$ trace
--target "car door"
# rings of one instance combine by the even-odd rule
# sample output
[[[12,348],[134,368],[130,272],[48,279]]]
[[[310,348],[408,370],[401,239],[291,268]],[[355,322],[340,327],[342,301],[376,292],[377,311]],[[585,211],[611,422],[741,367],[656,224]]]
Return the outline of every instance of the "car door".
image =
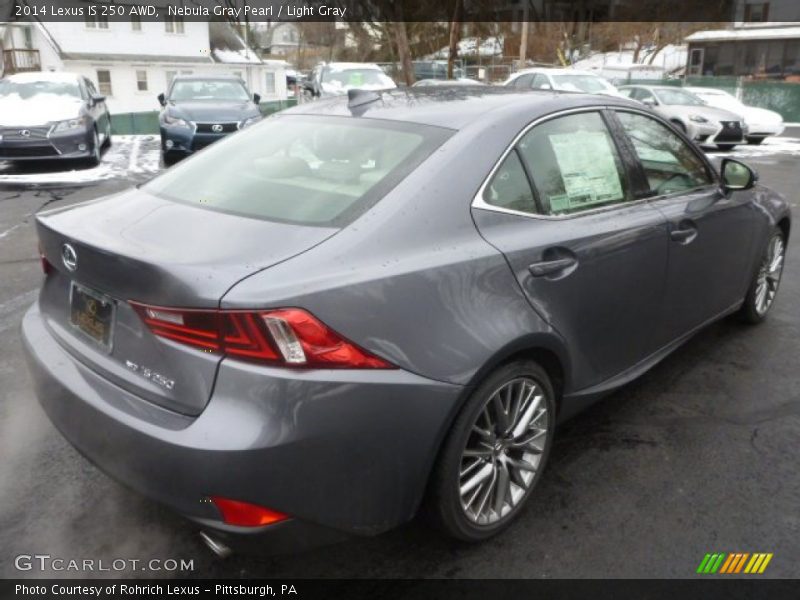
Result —
[[[730,309],[743,298],[746,286],[751,277],[748,267],[754,241],[752,205],[746,192],[737,192],[727,195],[722,191],[716,173],[697,147],[685,140],[659,119],[641,112],[618,108],[615,114],[641,166],[652,206],[658,209],[668,221],[669,255],[664,303],[664,318],[659,320],[655,340],[663,346]]]
[[[553,116],[534,124],[504,156],[473,202],[474,219],[483,237],[505,255],[532,307],[566,339],[573,354],[573,380],[577,389],[598,383],[629,368],[652,351],[651,334],[659,315],[667,258],[665,217],[645,199],[636,199],[630,180],[627,159],[623,159],[600,108]]]

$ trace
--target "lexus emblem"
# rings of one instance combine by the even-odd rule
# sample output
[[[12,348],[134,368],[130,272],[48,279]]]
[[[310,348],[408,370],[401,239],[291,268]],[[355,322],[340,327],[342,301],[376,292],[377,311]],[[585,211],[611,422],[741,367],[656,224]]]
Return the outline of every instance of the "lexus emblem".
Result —
[[[77,266],[77,254],[73,246],[68,243],[64,243],[61,250],[61,255],[62,261],[67,270],[71,272],[76,270]]]
[[[223,131],[223,126],[220,124],[215,124],[211,126],[211,130],[216,133],[219,133]]]
[[[26,129],[22,129],[24,130],[20,130],[19,134],[23,137],[27,137],[26,138],[30,137],[31,133],[30,130]]]

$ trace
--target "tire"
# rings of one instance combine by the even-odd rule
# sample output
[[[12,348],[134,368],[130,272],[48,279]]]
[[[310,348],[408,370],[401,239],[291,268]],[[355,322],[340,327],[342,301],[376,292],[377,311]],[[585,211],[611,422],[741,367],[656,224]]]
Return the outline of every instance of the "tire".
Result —
[[[717,148],[722,151],[729,151],[733,149],[736,145],[737,144],[716,144]]]
[[[547,461],[552,444],[555,421],[555,394],[547,373],[536,362],[521,360],[499,367],[474,390],[457,416],[445,441],[432,475],[426,500],[428,515],[436,526],[450,536],[462,541],[475,542],[487,539],[499,533],[513,522],[537,485]],[[497,431],[517,429],[517,438],[498,439]],[[498,407],[504,407],[508,418],[505,428],[501,425]],[[501,499],[497,491],[501,485],[506,490]],[[496,426],[489,436],[493,416]],[[526,440],[525,449],[513,445],[514,439],[521,447]],[[465,505],[473,495],[472,502]]]
[[[106,137],[103,143],[103,147],[104,149],[108,149],[112,144],[112,129],[110,121],[109,122],[106,132]]]
[[[748,137],[747,140],[747,144],[752,145],[759,145],[764,141],[765,137]]]
[[[758,269],[752,280],[739,314],[741,319],[746,323],[757,324],[765,320],[773,304],[779,287],[785,259],[786,242],[784,234],[781,229],[776,227],[771,233],[765,246],[762,251]]]
[[[91,167],[95,167],[100,163],[101,159],[101,152],[102,150],[98,133],[95,127],[93,130],[92,149],[92,154],[87,160],[87,164]]]

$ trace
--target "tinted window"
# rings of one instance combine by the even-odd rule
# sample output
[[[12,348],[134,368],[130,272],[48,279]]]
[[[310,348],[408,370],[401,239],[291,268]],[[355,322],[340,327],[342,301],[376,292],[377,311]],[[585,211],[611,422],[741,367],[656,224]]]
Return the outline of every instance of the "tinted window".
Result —
[[[344,225],[381,198],[451,134],[450,130],[407,123],[339,117],[283,116],[271,118],[226,138],[186,161],[170,169],[146,185],[146,190],[162,197],[203,207],[248,216],[311,225]]]
[[[522,88],[526,89],[530,88],[534,77],[534,75],[529,73],[528,74],[524,74],[515,79],[512,83],[513,86],[517,88]]]
[[[618,116],[635,149],[644,168],[651,191],[659,195],[683,191],[710,184],[712,180],[704,164],[691,147],[665,125],[648,116],[626,112],[617,112]]]
[[[242,83],[232,80],[175,80],[170,95],[170,99],[176,101],[215,101],[219,100],[244,101],[249,100],[249,94]]]
[[[528,178],[515,149],[508,155],[494,175],[484,191],[483,198],[486,203],[491,205],[509,209],[532,213],[538,212]]]
[[[629,199],[624,171],[614,143],[599,113],[590,112],[556,118],[536,126],[521,139],[518,149],[532,178],[543,212],[552,215],[568,214],[623,202]]]
[[[679,89],[658,89],[656,94],[662,103],[668,105],[678,105],[701,106],[705,103],[693,94]]]
[[[551,89],[551,84],[547,77],[543,74],[540,73],[535,75],[531,84],[531,87],[535,89]]]
[[[607,91],[609,87],[603,80],[596,76],[580,74],[557,74],[552,76],[558,89],[583,92],[592,93]]]

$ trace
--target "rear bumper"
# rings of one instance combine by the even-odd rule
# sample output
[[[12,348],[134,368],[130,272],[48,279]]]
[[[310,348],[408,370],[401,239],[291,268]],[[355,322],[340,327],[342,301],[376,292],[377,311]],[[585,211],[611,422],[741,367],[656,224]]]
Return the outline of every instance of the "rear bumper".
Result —
[[[401,370],[369,371],[295,371],[222,361],[213,396],[200,416],[189,417],[158,407],[106,381],[68,353],[50,334],[36,304],[26,314],[22,327],[25,348],[40,404],[62,435],[99,468],[129,487],[174,509],[233,546],[246,546],[285,551],[291,539],[306,547],[347,534],[378,534],[412,518],[419,505],[436,452],[464,388],[428,380]],[[206,498],[213,495],[246,501],[289,514],[293,520],[258,529],[231,527],[223,524],[215,507]]]

